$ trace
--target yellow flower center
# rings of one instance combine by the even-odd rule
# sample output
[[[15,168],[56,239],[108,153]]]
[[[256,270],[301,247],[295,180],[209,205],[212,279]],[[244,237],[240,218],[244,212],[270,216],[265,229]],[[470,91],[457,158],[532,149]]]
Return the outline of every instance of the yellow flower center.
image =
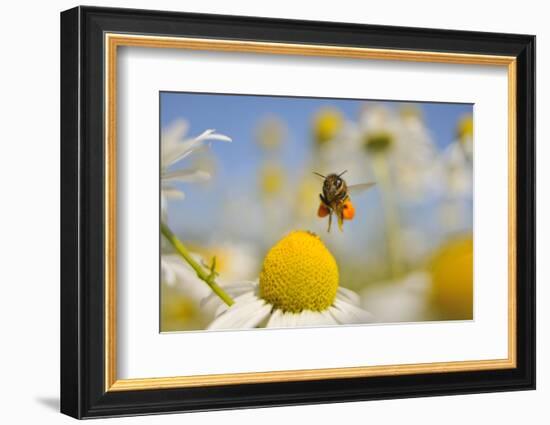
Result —
[[[340,112],[337,109],[327,108],[320,111],[315,118],[314,123],[314,138],[318,145],[322,145],[334,139],[343,126],[343,118]]]
[[[275,307],[285,311],[297,313],[306,310],[321,311],[327,309],[334,301],[338,287],[339,277],[338,267],[334,258],[317,235],[304,231],[294,231],[282,239],[270,249],[264,260],[259,280],[260,296]]]
[[[380,131],[367,134],[364,140],[365,146],[368,151],[372,153],[377,153],[384,152],[389,149],[392,145],[394,140],[394,136],[390,132],[384,131]]]
[[[261,169],[260,182],[260,186],[262,194],[268,196],[277,194],[281,192],[283,188],[285,181],[284,171],[279,165],[275,164],[268,163]]]
[[[457,136],[462,143],[465,140],[473,138],[474,127],[473,126],[473,117],[470,115],[466,115],[460,119],[457,125],[456,133],[457,131]]]

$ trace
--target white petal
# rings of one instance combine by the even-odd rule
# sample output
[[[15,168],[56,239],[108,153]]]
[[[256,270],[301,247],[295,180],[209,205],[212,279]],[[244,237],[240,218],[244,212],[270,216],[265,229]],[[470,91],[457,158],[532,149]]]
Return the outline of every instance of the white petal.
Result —
[[[237,283],[225,284],[219,283],[223,286],[224,290],[232,296],[237,297],[247,292],[256,293],[257,283],[253,281],[243,281]]]
[[[192,152],[200,147],[205,140],[215,140],[229,142],[233,141],[229,137],[221,134],[215,133],[215,130],[210,129],[205,131],[197,137],[180,143],[177,147],[173,148],[170,152],[165,155],[162,155],[162,167],[165,169],[171,165],[183,159],[192,153]]]
[[[302,326],[306,326],[315,325],[317,324],[314,318],[315,316],[316,315],[312,312],[306,310],[299,313],[295,313],[293,314],[293,318],[294,326],[298,327]]]
[[[284,312],[286,313],[283,313],[280,319],[280,327],[294,327],[295,325],[295,319],[294,314],[289,312]]]
[[[247,281],[229,284],[225,284],[219,281],[218,280],[218,284],[222,287],[225,292],[235,299],[247,293],[254,295],[255,293],[255,282],[247,282]],[[200,305],[202,307],[209,303],[213,299],[220,299],[216,294],[212,292],[206,297],[202,300]],[[224,310],[219,310],[218,314]]]
[[[176,282],[176,274],[170,264],[166,259],[161,256],[161,276],[163,281],[170,286],[174,286]]]
[[[266,328],[276,328],[283,327],[282,324],[282,318],[283,314],[282,310],[278,309],[275,309],[266,325]]]
[[[254,296],[254,300],[249,300],[237,302],[215,319],[208,327],[208,329],[243,329],[256,327],[261,322],[269,315],[272,307],[264,301]]]
[[[176,144],[184,137],[187,132],[189,125],[187,121],[180,119],[175,121],[168,127],[162,130],[161,137],[162,148],[168,147],[168,148]]]
[[[161,178],[163,183],[168,182],[172,182],[176,181],[181,182],[200,182],[209,180],[211,176],[209,173],[201,170],[187,169],[175,170],[177,171],[167,172],[163,173]]]
[[[161,221],[165,223],[168,221],[167,208],[167,197],[165,197],[161,190],[161,211],[160,213],[161,217]]]
[[[256,296],[254,292],[247,292],[235,298],[233,298],[236,305],[238,303],[239,305],[244,304],[255,301],[255,300],[259,298]],[[217,317],[224,313],[224,312],[230,308],[230,306],[229,306],[223,302],[221,302],[216,310],[215,315],[215,317]],[[214,298],[219,299],[217,296]]]
[[[421,271],[417,271],[410,274],[404,279],[404,285],[407,291],[416,293],[425,294],[429,290],[431,281],[431,277],[429,273]]]
[[[161,189],[161,194],[163,198],[168,199],[184,199],[185,197],[184,193],[178,189],[175,188],[170,186],[163,186]]]
[[[216,134],[214,129],[209,129],[205,131],[202,134],[195,138],[195,140],[201,141],[206,140],[216,140],[230,142],[233,140],[231,138],[227,136],[222,134],[217,133]]]
[[[333,318],[328,314],[323,314],[323,312],[319,312],[306,310],[296,315],[296,326],[314,326],[333,325],[337,324]]]
[[[164,267],[169,267],[174,274],[175,279],[174,283],[180,291],[198,302],[210,293],[212,292],[207,285],[202,280],[198,278],[195,271],[190,268],[178,255],[172,254],[163,254],[161,260]]]
[[[161,164],[163,167],[168,166],[170,158],[174,156],[174,151],[177,150],[179,145],[187,132],[189,126],[187,122],[183,120],[177,120],[168,127],[162,130],[161,137]]]
[[[338,290],[337,294],[337,298],[339,298],[343,300],[355,305],[358,306],[360,305],[360,296],[355,292],[349,289],[341,287],[339,287]]]
[[[345,301],[343,301],[337,298],[334,302],[333,306],[330,307],[329,310],[339,324],[362,324],[369,323],[373,321],[372,315],[368,312],[356,306]]]
[[[302,327],[335,325],[339,323],[330,315],[328,311],[317,312],[315,311],[305,310],[299,313],[293,313],[289,312],[283,313],[282,310],[276,309],[273,313],[266,327],[275,328],[283,328]]]
[[[193,139],[186,142],[181,142],[169,148],[164,147],[161,156],[161,169],[166,169],[187,156],[200,144],[200,140],[199,142]]]
[[[330,312],[330,308],[327,310],[323,310],[325,311],[320,312],[326,325],[336,325],[340,324],[338,322]]]

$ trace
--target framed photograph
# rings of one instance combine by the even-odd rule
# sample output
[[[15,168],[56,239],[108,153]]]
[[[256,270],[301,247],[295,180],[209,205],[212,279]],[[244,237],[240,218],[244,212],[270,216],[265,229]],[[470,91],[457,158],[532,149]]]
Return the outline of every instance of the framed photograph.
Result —
[[[79,7],[61,13],[61,255],[61,412],[80,418],[535,389],[535,36],[119,9]]]

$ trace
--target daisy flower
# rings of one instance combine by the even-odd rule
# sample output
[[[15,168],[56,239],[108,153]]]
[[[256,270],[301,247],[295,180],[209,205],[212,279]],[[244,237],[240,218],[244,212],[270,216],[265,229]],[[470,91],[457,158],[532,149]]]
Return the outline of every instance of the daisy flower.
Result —
[[[471,204],[473,196],[473,121],[471,116],[466,116],[459,121],[457,128],[457,139],[447,147],[440,156],[439,163],[443,171],[442,188],[442,196],[439,213],[441,221],[449,234],[460,232],[471,227]]]
[[[344,117],[338,109],[326,107],[319,110],[315,116],[313,122],[313,138],[317,147],[321,147],[337,138],[344,125]]]
[[[430,270],[432,278],[432,285],[430,297],[431,304],[436,309],[439,320],[473,320],[473,304],[474,284],[473,280],[474,272],[474,242],[472,233],[453,237],[440,246],[434,255],[430,263]]]
[[[183,182],[195,182],[208,180],[211,175],[207,172],[202,170],[190,168],[185,168],[174,170],[170,170],[174,165],[187,157],[192,153],[203,146],[206,141],[218,140],[219,141],[231,142],[231,138],[222,134],[217,133],[212,128],[205,131],[198,136],[193,138],[185,138],[189,126],[185,120],[178,120],[162,131],[161,136],[161,199],[164,211],[167,198],[183,199],[184,193],[179,189],[173,186],[174,183]]]
[[[312,125],[312,133],[314,145],[312,152],[311,164],[309,168],[324,173],[335,172],[335,170],[348,170],[348,174],[354,176],[361,181],[366,181],[373,176],[364,165],[364,150],[362,144],[359,140],[357,126],[355,122],[346,120],[343,114],[337,108],[321,108],[314,117]],[[318,202],[318,196],[315,197]]]
[[[221,305],[225,305],[216,295],[207,303],[201,302],[207,297],[213,293],[211,289],[197,275],[190,265],[183,260],[178,254],[162,254],[160,263],[161,265],[161,280],[167,291],[171,290],[175,291],[182,296],[186,297],[207,321],[204,325],[213,319],[217,310]],[[204,263],[203,257],[195,253],[191,253],[194,260],[200,264]],[[218,283],[222,286],[226,284],[218,280]]]
[[[361,291],[361,304],[363,308],[367,308],[376,316],[379,321],[388,323],[395,322],[414,322],[427,320],[430,318],[429,311],[429,303],[431,284],[431,276],[427,271],[417,270],[394,280],[386,281],[374,284]]]
[[[199,301],[203,298],[211,293],[210,289],[205,285],[203,281],[198,278],[195,271],[177,254],[163,254],[161,257],[161,280],[168,286],[180,289],[195,300]],[[202,256],[192,253],[193,259],[199,263],[203,262]]]
[[[258,281],[237,283],[223,288],[234,298],[235,303],[231,307],[219,306],[215,320],[210,324],[209,329],[241,329],[263,327],[277,328],[369,323],[373,320],[371,314],[361,308],[359,295],[350,290],[339,286],[339,273],[336,261],[317,235],[304,231],[294,231],[275,244],[265,257]]]
[[[473,166],[472,162],[473,152],[473,120],[471,116],[466,116],[461,119],[457,126],[457,139],[446,148],[442,155],[442,159],[446,174],[447,191],[450,197],[471,197],[473,186]]]
[[[419,110],[411,106],[404,106],[398,111],[392,111],[380,105],[371,107],[365,107],[360,117],[356,136],[368,154],[375,174],[386,172],[380,170],[380,158],[384,157],[387,162],[392,179],[401,198],[408,201],[419,201],[437,188],[438,177],[436,173],[438,169],[432,166],[438,154],[436,148]]]

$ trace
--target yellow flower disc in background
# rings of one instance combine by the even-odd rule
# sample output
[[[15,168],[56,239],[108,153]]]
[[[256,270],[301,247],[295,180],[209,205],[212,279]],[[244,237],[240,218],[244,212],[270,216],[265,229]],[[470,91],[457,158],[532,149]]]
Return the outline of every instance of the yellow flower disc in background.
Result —
[[[265,257],[259,280],[260,296],[277,308],[287,311],[296,313],[304,310],[321,311],[327,309],[333,302],[336,296],[339,282],[338,266],[334,258],[317,235],[304,231],[294,231],[275,244]]]
[[[198,303],[186,296],[176,289],[164,284],[161,291],[161,330],[164,332],[195,329],[207,325],[203,317],[202,317]]]
[[[423,115],[422,111],[417,105],[413,104],[405,104],[405,105],[401,107],[399,111],[400,115],[403,119],[422,119]]]
[[[275,163],[267,162],[262,167],[260,171],[260,188],[262,195],[269,196],[275,195],[281,192],[285,183],[285,176],[284,169],[279,165]]]
[[[303,178],[299,184],[295,196],[293,210],[294,215],[297,220],[307,220],[315,216],[319,203],[319,181],[309,176]]]
[[[474,125],[473,118],[471,114],[467,114],[461,118],[458,122],[456,131],[458,140],[463,149],[464,153],[471,159],[473,152],[473,147]]]
[[[284,121],[274,116],[263,118],[256,131],[256,141],[261,147],[267,151],[274,151],[278,149],[285,140],[288,132]]]
[[[471,236],[454,240],[449,242],[439,249],[433,259],[431,264],[432,282],[432,300],[436,309],[443,315],[440,319],[444,320],[473,319],[473,241]]]
[[[457,131],[456,129],[458,139],[462,142],[465,140],[473,138],[473,130],[474,132],[473,123],[473,119],[472,115],[468,114],[460,119],[457,125]]]
[[[343,126],[343,118],[341,114],[337,109],[331,108],[324,108],[316,116],[314,120],[313,133],[314,131],[314,139],[318,145],[322,145],[334,139]]]

